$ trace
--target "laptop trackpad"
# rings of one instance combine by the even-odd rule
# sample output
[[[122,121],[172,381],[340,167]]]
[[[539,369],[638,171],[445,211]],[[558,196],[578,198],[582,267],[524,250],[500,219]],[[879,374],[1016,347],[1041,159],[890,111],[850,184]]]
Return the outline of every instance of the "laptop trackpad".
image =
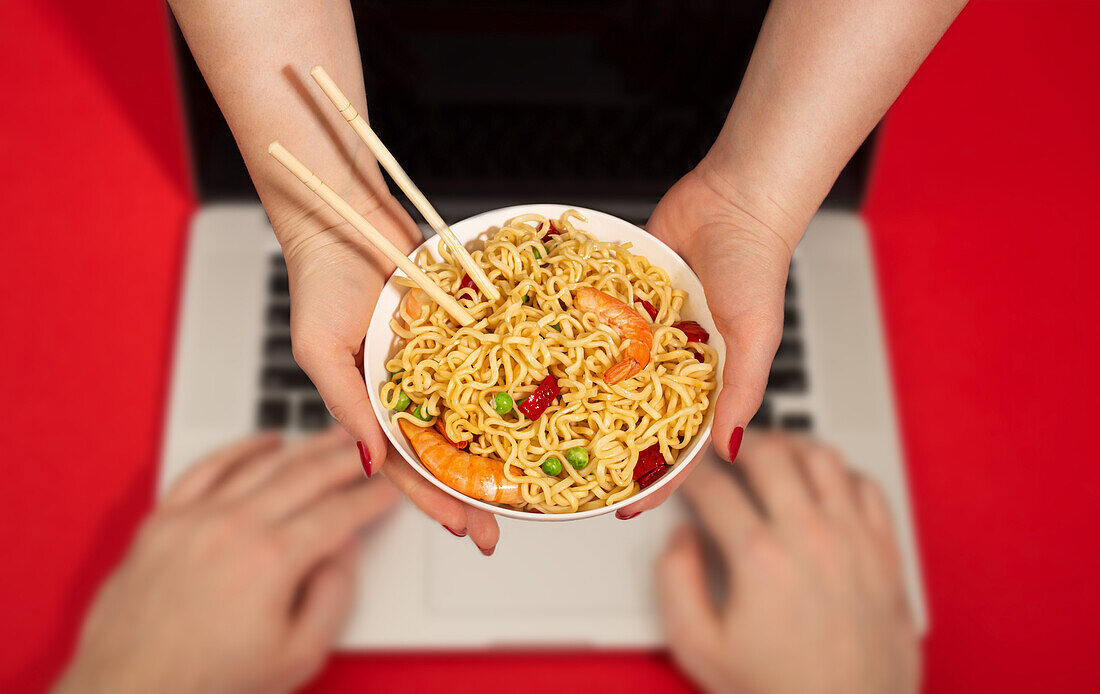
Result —
[[[555,621],[564,626],[578,617],[649,613],[652,609],[652,570],[654,558],[663,548],[671,513],[648,513],[624,523],[611,514],[573,523],[528,522],[499,518],[502,538],[492,558],[483,557],[469,541],[460,541],[442,532],[431,534],[429,554],[429,608],[442,615],[474,617],[490,613],[531,620],[531,628]]]
[[[668,532],[684,514],[674,500],[624,523],[611,515],[575,522],[524,522],[500,518],[501,538],[494,557],[483,557],[468,538],[455,538],[406,501],[391,519],[364,537],[359,595],[342,640],[343,645],[361,648],[447,648],[452,649],[610,646],[643,648],[660,646],[662,637],[655,609],[653,573],[654,560],[664,548]]]

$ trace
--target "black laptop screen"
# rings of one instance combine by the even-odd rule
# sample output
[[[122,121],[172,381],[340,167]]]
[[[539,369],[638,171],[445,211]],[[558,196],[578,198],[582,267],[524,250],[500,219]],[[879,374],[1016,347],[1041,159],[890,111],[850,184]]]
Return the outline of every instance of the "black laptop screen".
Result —
[[[471,3],[439,0],[372,0],[352,3],[358,29],[372,125],[428,196],[551,200],[601,197],[655,201],[668,186],[697,163],[717,135],[748,62],[768,2],[541,2],[522,0]],[[203,200],[238,199],[255,195],[231,135],[177,30],[177,42],[198,188]],[[867,171],[870,146],[864,145],[839,179],[827,202],[848,208],[857,206]]]

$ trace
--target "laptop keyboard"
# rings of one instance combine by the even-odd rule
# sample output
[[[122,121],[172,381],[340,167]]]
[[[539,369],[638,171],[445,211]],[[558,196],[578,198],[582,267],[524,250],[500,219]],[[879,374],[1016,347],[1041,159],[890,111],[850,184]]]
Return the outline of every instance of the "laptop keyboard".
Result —
[[[260,397],[256,412],[256,423],[259,428],[307,432],[323,429],[333,421],[311,381],[295,362],[292,353],[290,331],[290,299],[287,272],[282,255],[278,252],[271,254],[268,267],[265,315],[261,344]]]
[[[810,386],[806,364],[801,315],[798,300],[796,265],[792,262],[785,293],[784,324],[783,335],[772,364],[764,399],[751,424],[756,426],[808,433],[813,431],[813,421],[805,402]]]
[[[301,432],[316,431],[326,427],[333,421],[311,381],[293,360],[290,332],[290,296],[286,269],[281,253],[271,254],[268,267],[267,288],[264,329],[260,349],[262,354],[260,375],[261,394],[256,413],[257,426],[262,429],[277,429]],[[794,264],[786,290],[784,334],[773,363],[764,399],[751,424],[807,433],[813,430],[812,418],[803,402],[810,386],[806,367],[796,287]]]

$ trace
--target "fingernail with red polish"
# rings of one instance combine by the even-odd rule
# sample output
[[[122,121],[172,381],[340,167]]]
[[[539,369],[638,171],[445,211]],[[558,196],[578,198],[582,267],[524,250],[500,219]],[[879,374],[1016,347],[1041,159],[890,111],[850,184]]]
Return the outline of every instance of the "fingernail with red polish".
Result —
[[[487,557],[492,556],[495,551],[495,546],[487,549],[479,548],[482,554]]]
[[[743,438],[744,428],[738,425],[734,430],[731,436],[729,444],[729,456],[731,462],[735,460],[737,455]]]
[[[460,532],[456,531],[445,525],[442,525],[445,529],[453,535],[457,537],[465,537],[467,533],[464,530]]]
[[[639,515],[642,511],[626,514],[621,511],[616,511],[616,517],[620,520],[629,520]]]
[[[368,449],[362,441],[357,441],[357,446],[363,469],[369,479],[372,475],[372,467],[370,454]]]

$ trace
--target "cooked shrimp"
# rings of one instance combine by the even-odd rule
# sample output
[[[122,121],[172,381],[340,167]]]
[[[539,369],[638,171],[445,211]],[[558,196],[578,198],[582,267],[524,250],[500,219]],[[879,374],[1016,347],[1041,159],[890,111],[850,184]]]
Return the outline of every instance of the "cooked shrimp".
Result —
[[[444,484],[468,496],[485,501],[507,504],[519,504],[523,501],[518,482],[512,482],[506,478],[502,461],[469,453],[455,448],[434,427],[420,427],[405,419],[400,419],[399,426],[423,464]]]
[[[419,317],[422,309],[430,300],[426,292],[417,287],[412,287],[406,294],[402,303],[401,318],[406,327],[409,327],[409,323],[404,316]]]
[[[623,359],[606,370],[603,375],[605,382],[611,385],[634,376],[648,364],[653,340],[653,333],[647,321],[636,311],[621,301],[599,290],[588,287],[582,287],[576,291],[574,305],[582,311],[594,313],[600,320],[614,329],[622,339],[628,341],[622,351]]]

